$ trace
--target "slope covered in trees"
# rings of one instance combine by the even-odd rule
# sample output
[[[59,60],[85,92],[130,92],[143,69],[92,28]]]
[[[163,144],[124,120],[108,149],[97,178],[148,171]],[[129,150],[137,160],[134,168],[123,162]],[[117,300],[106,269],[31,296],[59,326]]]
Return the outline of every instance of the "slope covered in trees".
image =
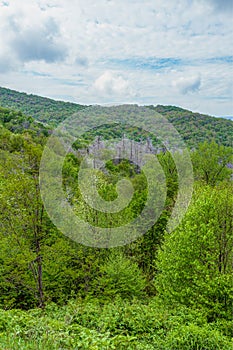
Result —
[[[147,106],[150,108],[167,117],[170,122],[174,125],[189,147],[195,147],[198,143],[206,141],[210,142],[213,140],[219,144],[226,146],[232,146],[233,125],[232,121],[221,118],[217,118],[192,112],[175,106],[159,106]],[[0,87],[0,106],[23,112],[24,115],[31,116],[35,119],[53,127],[70,116],[79,111],[87,106],[66,102],[58,101],[34,95],[31,95]]]
[[[232,180],[231,176],[232,148],[227,147],[216,139],[195,145],[195,150],[191,154],[195,180],[193,197],[188,210],[180,225],[171,233],[166,232],[166,226],[177,198],[178,183],[177,170],[171,154],[163,151],[156,156],[165,174],[167,191],[164,208],[158,220],[147,233],[128,245],[109,249],[93,248],[78,244],[62,234],[49,218],[41,198],[39,188],[39,169],[42,151],[52,128],[36,121],[31,117],[17,111],[1,108],[0,113],[0,348],[12,350],[43,349],[106,349],[150,350],[154,349],[169,350],[228,350],[232,349],[232,275],[233,243],[232,216]],[[63,186],[66,199],[76,214],[93,224],[114,227],[131,220],[141,212],[147,197],[147,184],[144,174],[129,161],[121,160],[117,162],[109,161],[97,177],[97,189],[104,200],[111,201],[117,197],[116,186],[120,179],[125,178],[131,182],[134,190],[134,196],[125,211],[111,217],[108,213],[99,213],[85,203],[78,185],[78,175],[82,158],[78,150],[84,146],[76,142],[76,152],[67,154],[63,166]],[[129,130],[137,140],[141,131]],[[83,142],[88,142],[93,135],[87,135]],[[180,115],[185,112],[168,107]],[[123,134],[120,129],[115,133],[118,138]]]
[[[58,122],[63,121],[66,117],[71,115],[76,112],[85,107],[74,103],[59,101],[54,100],[47,98],[25,93],[0,87],[0,106],[8,108],[15,110],[20,111],[24,114],[44,123],[52,125],[57,125]]]
[[[198,113],[194,113],[184,109],[178,107],[172,106],[163,106],[159,105],[155,107],[149,107],[154,109],[158,112],[166,116],[168,119],[176,128],[182,136],[184,140],[189,146],[194,147],[198,144],[205,141],[210,142],[213,140],[219,144],[227,146],[232,146],[233,125],[232,121],[221,118],[212,117]]]

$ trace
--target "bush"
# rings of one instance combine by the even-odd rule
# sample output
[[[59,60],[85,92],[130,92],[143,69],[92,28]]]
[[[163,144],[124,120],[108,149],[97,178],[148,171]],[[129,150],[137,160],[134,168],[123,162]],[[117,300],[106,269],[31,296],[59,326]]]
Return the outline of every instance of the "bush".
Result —
[[[109,257],[105,264],[101,268],[101,275],[97,279],[94,284],[93,289],[96,290],[96,294],[105,298],[111,298],[117,295],[123,298],[130,299],[134,297],[141,298],[144,294],[144,290],[146,286],[146,280],[142,272],[139,268],[137,264],[133,262],[128,258],[125,257],[122,252],[113,252]]]
[[[182,326],[169,332],[165,340],[164,340],[158,344],[158,348],[162,350],[181,350],[179,349],[186,350],[232,350],[232,345],[230,341],[216,330],[213,330],[207,325],[203,327],[199,327],[193,323],[188,325]]]
[[[43,310],[38,309],[26,311],[16,310],[0,311],[0,350],[27,350],[31,349],[46,350],[76,349],[85,350],[151,350],[155,349],[164,350],[229,350],[233,348],[229,337],[224,336],[223,325],[218,329],[219,324],[207,324],[205,317],[196,310],[191,310],[184,308],[177,310],[167,310],[154,299],[145,304],[137,300],[130,302],[119,299],[103,304],[99,300],[71,301],[65,307],[59,307],[55,304],[51,304]]]

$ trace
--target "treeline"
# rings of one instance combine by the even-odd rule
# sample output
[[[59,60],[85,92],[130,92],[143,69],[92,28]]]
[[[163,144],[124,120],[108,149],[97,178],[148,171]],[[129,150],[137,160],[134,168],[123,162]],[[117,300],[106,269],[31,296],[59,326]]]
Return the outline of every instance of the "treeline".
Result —
[[[196,147],[200,143],[207,141],[210,142],[213,140],[217,143],[226,146],[232,146],[233,122],[222,118],[217,118],[192,112],[175,106],[164,106],[158,105],[156,106],[149,106],[147,107],[167,117],[169,121],[173,124],[190,148]],[[5,88],[0,87],[0,106],[21,112],[25,115],[31,117],[52,127],[56,126],[67,118],[83,109],[89,107],[82,105],[68,102],[58,101],[30,94],[22,93]],[[114,132],[107,130],[110,135],[116,136]],[[119,130],[116,130],[116,134],[119,134]]]
[[[168,118],[168,119],[174,126],[178,131],[186,143],[189,147],[194,148],[199,144],[205,142],[209,142],[214,141],[219,144],[226,146],[232,146],[233,139],[232,138],[233,129],[233,125],[232,121],[221,118],[212,117],[208,115],[204,115],[199,113],[195,113],[178,107],[172,106],[163,106],[159,105],[155,107],[151,106],[150,107]]]
[[[52,125],[56,125],[65,119],[69,116],[77,112],[85,107],[85,106],[73,103],[53,100],[48,98],[42,97],[36,95],[28,94],[12,90],[6,88],[0,87],[0,106],[11,109],[19,111],[28,116],[30,116],[37,120],[46,124]]]
[[[49,219],[40,196],[39,183],[40,160],[50,129],[19,113],[0,109],[0,150],[0,308],[5,311],[0,312],[0,344],[3,349],[195,349],[231,349],[233,292],[232,283],[233,237],[232,216],[232,148],[212,142],[201,143],[191,153],[195,179],[194,194],[188,211],[178,228],[171,234],[165,230],[177,197],[178,189],[177,171],[172,156],[168,151],[157,156],[166,176],[167,196],[163,212],[157,221],[145,235],[126,246],[108,249],[92,248],[81,245],[64,236]],[[85,204],[78,186],[77,178],[82,158],[70,152],[66,157],[63,168],[63,185],[75,213],[93,224],[118,226],[131,220],[141,212],[147,198],[147,186],[144,174],[128,161],[108,162],[104,172],[99,172],[97,188],[102,197],[109,201],[116,198],[116,183],[124,177],[132,182],[135,194],[125,212],[110,218],[106,213],[100,214]]]

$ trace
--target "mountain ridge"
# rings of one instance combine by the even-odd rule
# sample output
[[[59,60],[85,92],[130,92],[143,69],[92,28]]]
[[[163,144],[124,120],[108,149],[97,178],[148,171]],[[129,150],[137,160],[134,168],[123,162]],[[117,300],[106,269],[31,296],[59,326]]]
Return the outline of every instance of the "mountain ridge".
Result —
[[[189,147],[194,147],[201,142],[214,140],[218,143],[227,146],[232,146],[233,122],[229,119],[219,118],[195,112],[193,112],[183,108],[169,105],[165,106],[157,104],[157,106],[153,105],[144,106],[164,115],[175,127]],[[33,117],[36,121],[53,128],[70,116],[89,106],[77,104],[72,102],[67,102],[55,100],[48,98],[0,87],[0,106],[4,108],[8,108],[14,111],[19,111],[28,117]]]

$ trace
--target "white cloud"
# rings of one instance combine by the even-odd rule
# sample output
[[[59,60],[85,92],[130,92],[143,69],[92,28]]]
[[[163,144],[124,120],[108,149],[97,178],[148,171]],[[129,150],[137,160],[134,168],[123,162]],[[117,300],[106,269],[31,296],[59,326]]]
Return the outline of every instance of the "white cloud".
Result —
[[[22,30],[16,27],[15,36],[11,43],[12,49],[17,55],[20,61],[26,62],[29,61],[38,61],[43,60],[47,62],[51,62],[61,61],[65,59],[66,53],[66,49],[65,45],[56,40],[58,36],[59,31],[58,27],[56,23],[53,19],[49,18],[40,28],[36,27],[28,28]]]
[[[110,71],[106,71],[94,81],[94,88],[99,92],[109,95],[115,95],[113,94],[119,95],[123,95],[127,93],[129,93],[129,85],[128,81],[123,78],[122,76],[114,74]]]
[[[181,77],[177,80],[173,81],[173,86],[177,87],[179,91],[183,94],[198,92],[200,89],[201,83],[201,79],[200,75],[196,76],[183,76]]]
[[[198,1],[180,0],[175,1],[149,0],[124,0],[113,1],[101,0],[72,0],[65,2],[61,0],[8,0],[8,7],[0,1],[0,76],[2,85],[23,91],[41,94],[51,97],[58,96],[66,98],[68,96],[79,103],[102,103],[122,100],[131,102],[146,103],[180,104],[187,108],[196,108],[198,98],[200,111],[214,113],[221,108],[220,114],[231,114],[231,90],[232,84],[230,70],[232,66],[230,62],[232,34],[232,25],[225,8],[230,9],[231,0],[202,0]],[[219,99],[224,93],[225,99],[220,106]],[[197,90],[201,93],[194,95]]]

